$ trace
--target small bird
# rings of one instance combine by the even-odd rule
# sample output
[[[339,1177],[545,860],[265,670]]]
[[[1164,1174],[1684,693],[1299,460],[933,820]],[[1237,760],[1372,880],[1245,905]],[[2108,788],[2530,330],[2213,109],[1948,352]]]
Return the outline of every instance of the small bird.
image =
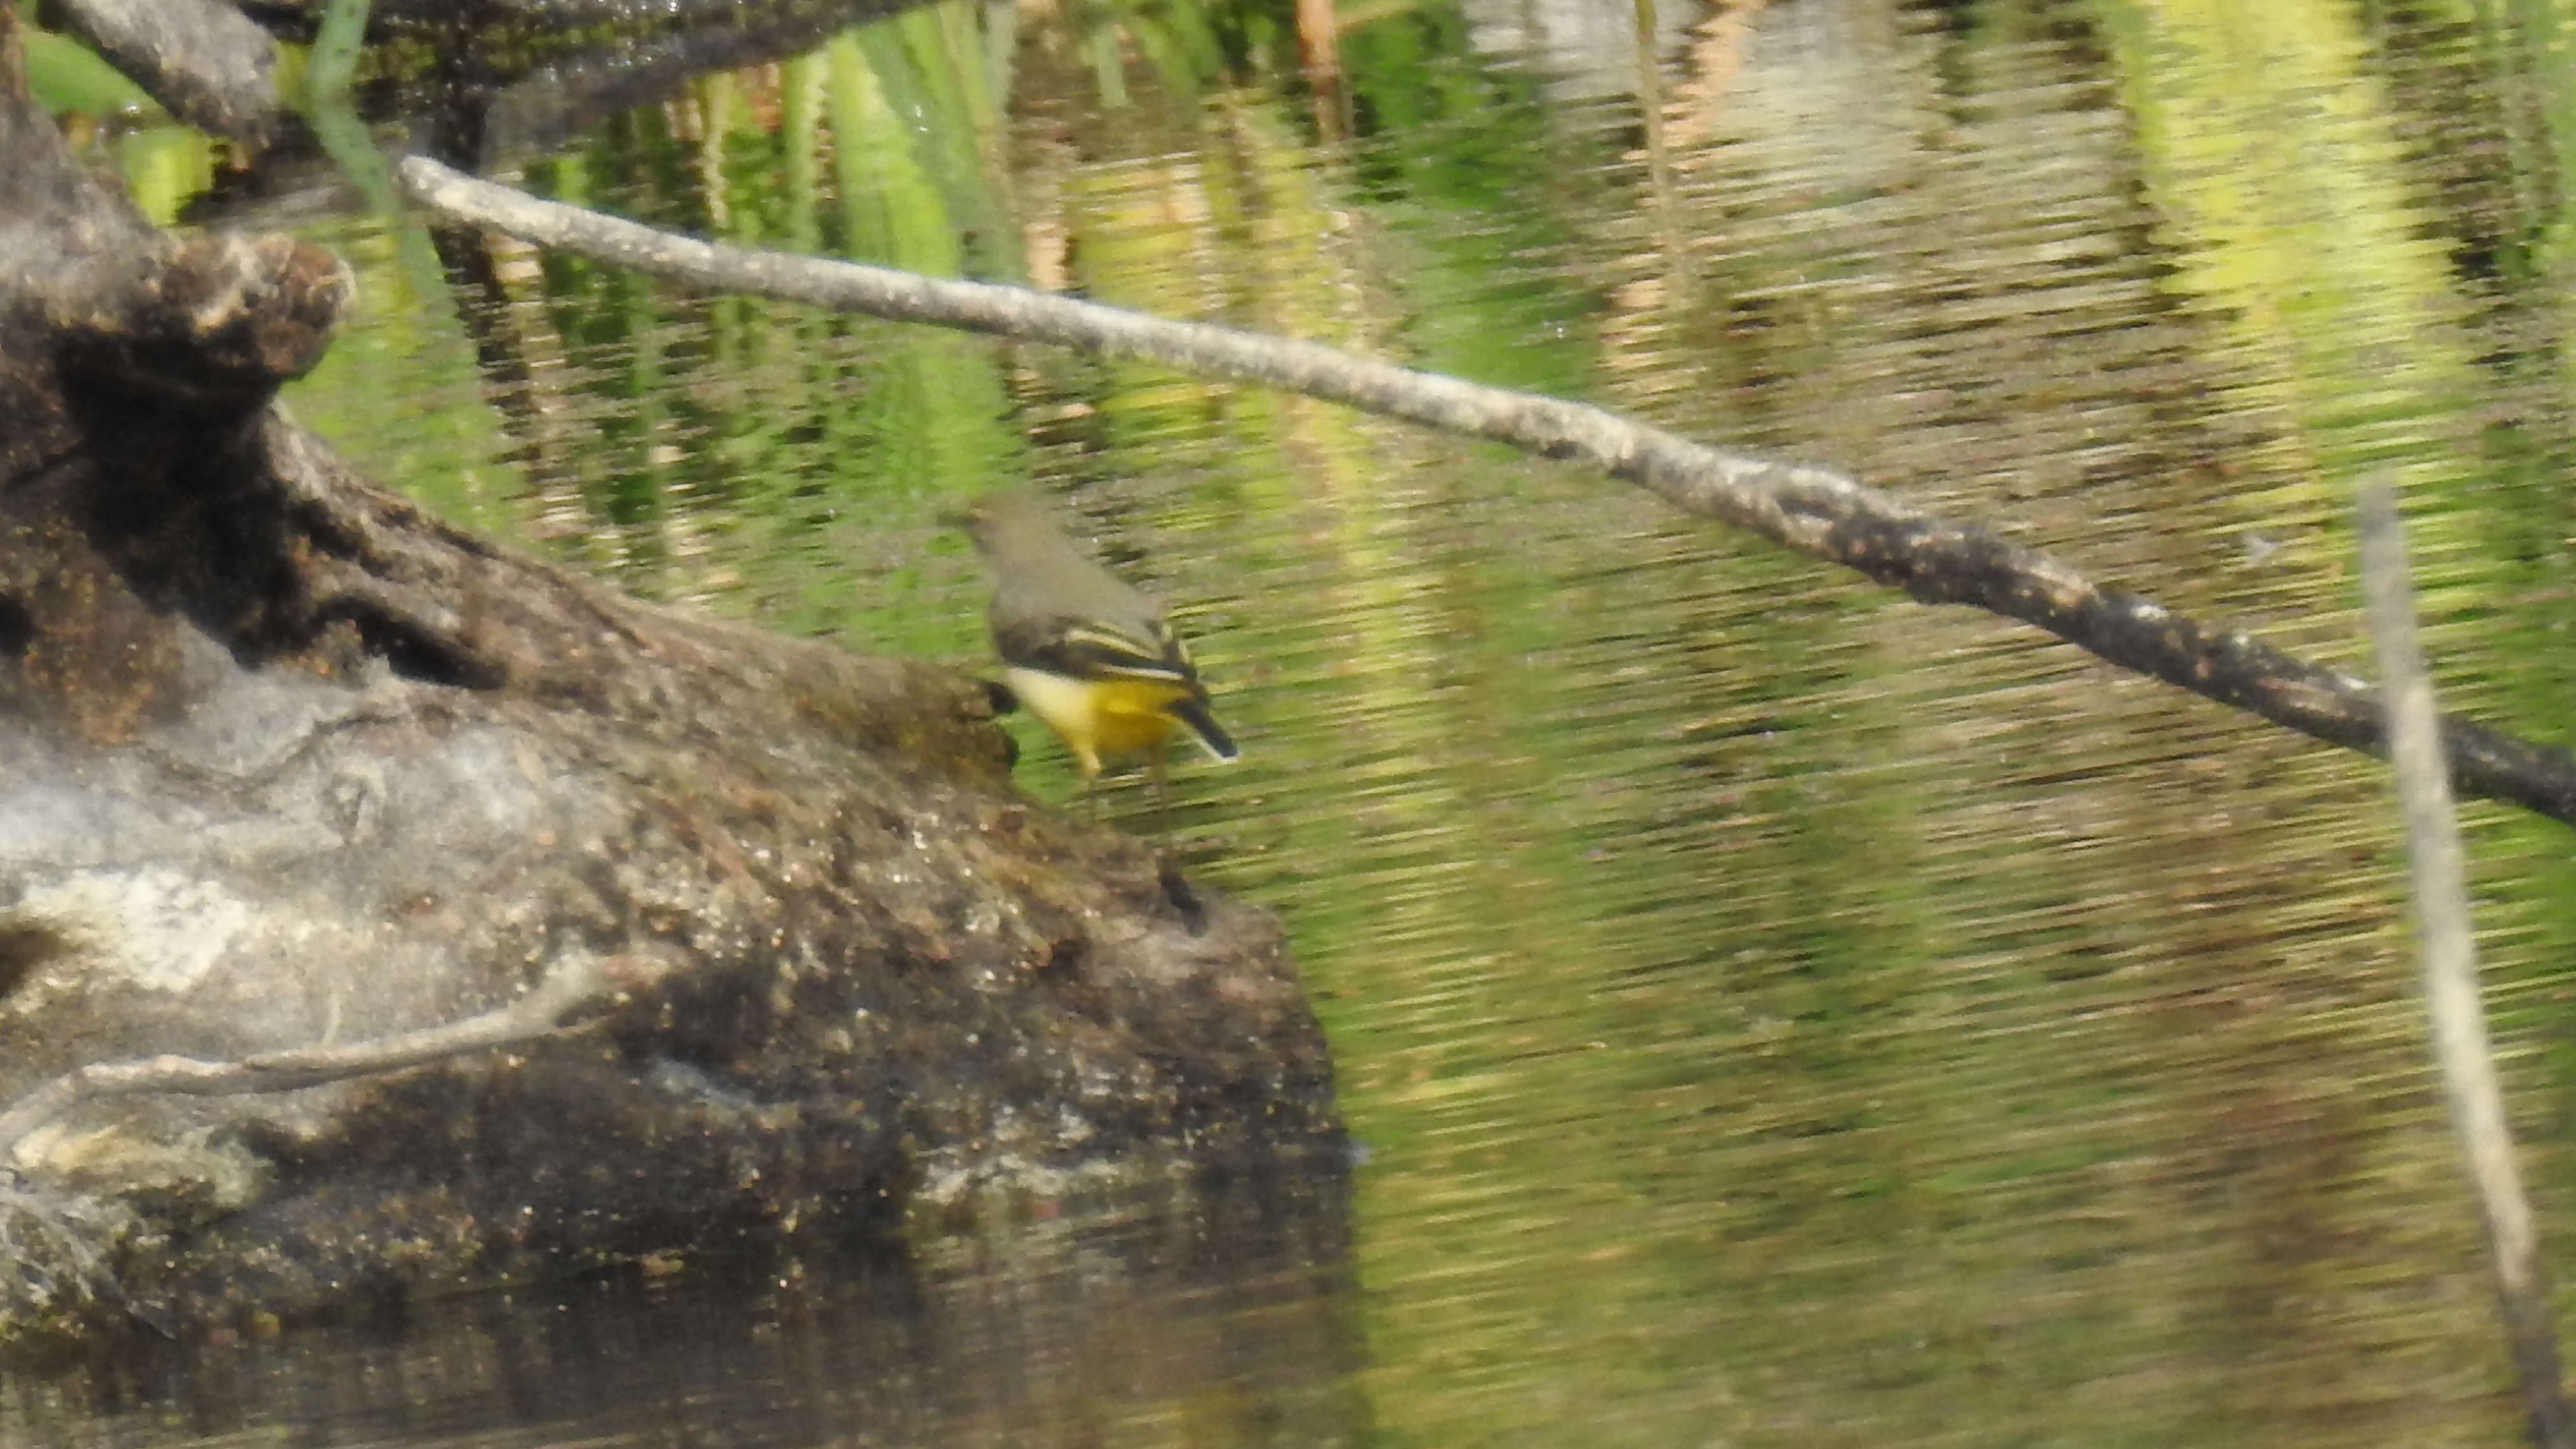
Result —
[[[1170,630],[1161,606],[1099,565],[1060,530],[1042,503],[1028,494],[1005,491],[977,499],[959,519],[995,574],[996,587],[987,618],[1008,688],[1070,748],[1087,781],[1098,776],[1107,757],[1152,751],[1156,782],[1160,781],[1161,747],[1172,734],[1186,729],[1216,760],[1235,760],[1240,751],[1212,714],[1210,698],[1184,645]]]

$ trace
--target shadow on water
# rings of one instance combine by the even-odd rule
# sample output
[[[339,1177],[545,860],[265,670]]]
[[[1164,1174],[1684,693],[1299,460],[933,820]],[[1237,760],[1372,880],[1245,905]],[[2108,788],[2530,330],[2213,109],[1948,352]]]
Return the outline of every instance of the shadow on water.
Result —
[[[717,1262],[427,1301],[367,1321],[239,1335],[214,1344],[146,1346],[44,1384],[0,1384],[0,1437],[13,1446],[118,1449],[194,1444],[681,1445],[755,1446],[1351,1442],[1366,1438],[1365,1409],[1351,1378],[1361,1353],[1344,1249],[1346,1186],[1330,1172],[1216,1184],[1181,1201],[1020,1203],[1008,1226],[944,1233],[911,1263],[790,1258],[757,1273]]]
[[[333,1404],[476,1402],[492,1416],[421,1432],[493,1442],[893,1442],[1011,1434],[1064,1443],[2408,1445],[2502,1441],[2513,1420],[2475,1235],[2424,1066],[2379,773],[1975,615],[1922,608],[1692,524],[1601,480],[1248,389],[742,299],[698,297],[492,241],[465,289],[418,263],[420,232],[287,158],[198,205],[201,216],[301,230],[351,259],[368,308],[291,405],[339,448],[461,524],[572,559],[624,588],[847,643],[986,668],[977,568],[937,516],[990,487],[1035,483],[1120,568],[1171,600],[1246,758],[1180,774],[1168,818],[1120,781],[1108,808],[1288,919],[1362,1141],[1349,1256],[1236,1242],[1221,1221],[920,1238],[921,1273],[732,1292],[680,1279],[425,1307],[405,1335],[256,1341],[118,1388],[128,1405],[62,1443],[152,1443],[328,1417]],[[2547,22],[2327,1],[1660,4],[1643,46],[1629,5],[1344,4],[1328,108],[1282,5],[948,2],[687,81],[512,163],[534,190],[728,240],[1005,280],[1292,335],[1607,404],[1697,437],[1811,454],[2187,610],[2333,662],[2360,664],[2344,495],[2362,471],[2404,480],[2440,679],[2455,707],[2542,737],[2576,715],[2565,637],[2576,616],[2576,410],[2568,406],[2570,54]],[[2548,1242],[2569,1243],[2572,889],[2564,834],[2484,808],[2470,814],[2493,1004]],[[1060,802],[1075,783],[1058,750],[1023,723],[1023,787]],[[226,1383],[300,1383],[303,1405],[209,1413]]]

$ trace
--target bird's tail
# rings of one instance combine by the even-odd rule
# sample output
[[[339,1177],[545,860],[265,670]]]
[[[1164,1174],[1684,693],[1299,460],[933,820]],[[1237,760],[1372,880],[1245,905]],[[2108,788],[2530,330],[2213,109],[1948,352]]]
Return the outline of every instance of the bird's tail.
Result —
[[[1189,696],[1170,705],[1171,714],[1189,727],[1202,747],[1214,758],[1221,761],[1231,761],[1239,757],[1239,749],[1217,721],[1205,700]]]

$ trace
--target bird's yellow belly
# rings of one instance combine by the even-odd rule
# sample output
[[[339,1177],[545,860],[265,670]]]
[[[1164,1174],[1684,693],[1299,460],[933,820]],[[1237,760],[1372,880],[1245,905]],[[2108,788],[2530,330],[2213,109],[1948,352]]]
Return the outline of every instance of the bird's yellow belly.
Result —
[[[1087,773],[1097,773],[1104,757],[1141,752],[1158,746],[1180,727],[1168,708],[1189,695],[1187,687],[1163,681],[1122,679],[1082,680],[1036,670],[1008,668],[1004,680],[1026,708],[1065,742]]]

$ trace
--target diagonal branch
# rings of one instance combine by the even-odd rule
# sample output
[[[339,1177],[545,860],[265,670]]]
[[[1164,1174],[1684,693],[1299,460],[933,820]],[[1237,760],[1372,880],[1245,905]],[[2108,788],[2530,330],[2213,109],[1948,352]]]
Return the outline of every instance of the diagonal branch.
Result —
[[[281,1050],[228,1061],[212,1061],[169,1055],[89,1064],[49,1080],[0,1111],[0,1163],[5,1163],[28,1135],[74,1107],[97,1099],[148,1094],[215,1096],[284,1091],[401,1070],[478,1051],[533,1041],[555,1033],[567,1015],[612,988],[603,963],[581,951],[562,957],[529,992],[504,1007],[448,1023],[347,1045]]]
[[[275,79],[276,43],[234,5],[213,0],[56,0],[49,23],[66,26],[181,119],[220,136],[261,147],[277,137],[283,114]]]
[[[716,245],[548,201],[415,157],[401,164],[400,179],[417,200],[447,217],[709,290],[752,293],[885,317],[1052,344],[1284,389],[1560,458],[1590,462],[1687,510],[1749,531],[1813,558],[1846,567],[1926,602],[1965,604],[2033,625],[2111,662],[2332,744],[2385,757],[2386,727],[2380,693],[2352,674],[2303,661],[2240,632],[2201,625],[1979,526],[1938,518],[1830,468],[1704,445],[1586,406],[1374,362],[1329,348],[1204,324],[1172,322],[1106,306],[1004,286],[940,280],[882,268]],[[2457,718],[2443,720],[2443,743],[2455,788],[2576,824],[2576,755]]]

